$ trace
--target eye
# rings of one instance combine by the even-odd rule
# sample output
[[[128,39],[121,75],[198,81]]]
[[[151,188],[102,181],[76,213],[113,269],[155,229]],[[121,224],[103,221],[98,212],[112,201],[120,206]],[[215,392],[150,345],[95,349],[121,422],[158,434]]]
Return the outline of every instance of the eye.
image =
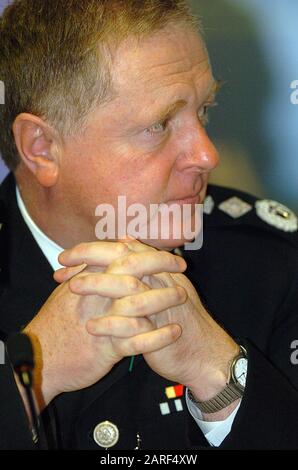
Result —
[[[167,126],[168,120],[164,120],[164,121],[159,122],[146,129],[145,132],[150,135],[155,135],[163,133],[166,130]]]
[[[208,103],[207,103],[200,109],[198,113],[198,117],[201,123],[204,127],[208,125],[209,121],[209,109],[218,105],[218,103],[214,102],[210,102]]]

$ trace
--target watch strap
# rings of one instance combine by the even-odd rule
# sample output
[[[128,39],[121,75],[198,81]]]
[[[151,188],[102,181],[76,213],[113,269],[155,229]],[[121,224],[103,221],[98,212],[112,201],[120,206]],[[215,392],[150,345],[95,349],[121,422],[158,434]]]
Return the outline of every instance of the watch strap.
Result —
[[[235,401],[243,396],[244,390],[244,386],[237,382],[234,376],[234,367],[237,361],[241,358],[247,358],[247,351],[243,346],[239,345],[239,353],[233,360],[230,367],[230,378],[224,389],[213,398],[203,402],[196,399],[190,390],[188,390],[188,396],[191,401],[199,408],[201,412],[206,413],[213,413],[221,410],[225,408]]]
[[[190,390],[188,390],[188,395],[190,400],[199,408],[201,412],[206,413],[213,413],[221,410],[225,408],[239,398],[243,397],[243,392],[244,388],[237,384],[230,383],[226,385],[226,387],[215,397],[209,400],[202,402],[199,401],[195,398]]]

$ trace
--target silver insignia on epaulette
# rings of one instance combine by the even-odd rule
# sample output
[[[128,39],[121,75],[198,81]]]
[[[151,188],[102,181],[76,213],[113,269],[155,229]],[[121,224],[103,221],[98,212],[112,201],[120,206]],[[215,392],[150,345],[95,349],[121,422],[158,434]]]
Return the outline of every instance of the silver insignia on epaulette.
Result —
[[[296,232],[298,229],[298,221],[297,217],[294,212],[285,206],[275,201],[271,200],[261,200],[256,202],[255,206],[257,215],[264,221],[269,224],[277,228],[286,232]]]
[[[213,211],[215,204],[214,200],[212,196],[208,195],[205,199],[204,201],[204,205],[203,210],[204,214],[211,215],[211,214]]]
[[[227,214],[231,217],[235,219],[239,218],[243,216],[252,210],[252,206],[246,202],[237,197],[233,197],[221,203],[218,207],[220,210]]]

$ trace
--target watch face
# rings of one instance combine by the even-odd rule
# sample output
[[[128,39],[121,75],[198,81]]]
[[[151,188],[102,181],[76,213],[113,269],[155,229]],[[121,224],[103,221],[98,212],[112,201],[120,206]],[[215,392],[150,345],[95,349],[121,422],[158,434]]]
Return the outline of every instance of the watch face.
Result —
[[[248,362],[247,358],[243,358],[245,357],[238,359],[234,367],[234,375],[236,380],[241,386],[245,387],[246,382],[247,370],[247,366]]]

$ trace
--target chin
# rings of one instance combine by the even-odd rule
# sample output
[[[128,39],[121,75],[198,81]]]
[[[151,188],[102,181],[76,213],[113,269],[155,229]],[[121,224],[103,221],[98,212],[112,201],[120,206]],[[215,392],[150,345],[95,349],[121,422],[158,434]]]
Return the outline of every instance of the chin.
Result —
[[[194,239],[190,240],[189,240],[182,238],[181,239],[153,240],[139,240],[143,243],[150,246],[162,251],[171,251],[177,248],[182,248],[186,244],[192,243]]]
[[[179,220],[176,220],[177,224],[172,220],[168,225],[168,223],[163,226],[164,230],[159,229],[157,238],[139,238],[144,243],[160,250],[170,251],[185,246],[183,245],[193,244],[195,240],[200,240],[200,235],[203,235],[203,214],[202,205],[200,205],[199,209],[196,213],[196,217],[194,217],[195,212],[191,214],[190,218],[186,218],[181,227]],[[199,246],[196,241],[194,248]]]

